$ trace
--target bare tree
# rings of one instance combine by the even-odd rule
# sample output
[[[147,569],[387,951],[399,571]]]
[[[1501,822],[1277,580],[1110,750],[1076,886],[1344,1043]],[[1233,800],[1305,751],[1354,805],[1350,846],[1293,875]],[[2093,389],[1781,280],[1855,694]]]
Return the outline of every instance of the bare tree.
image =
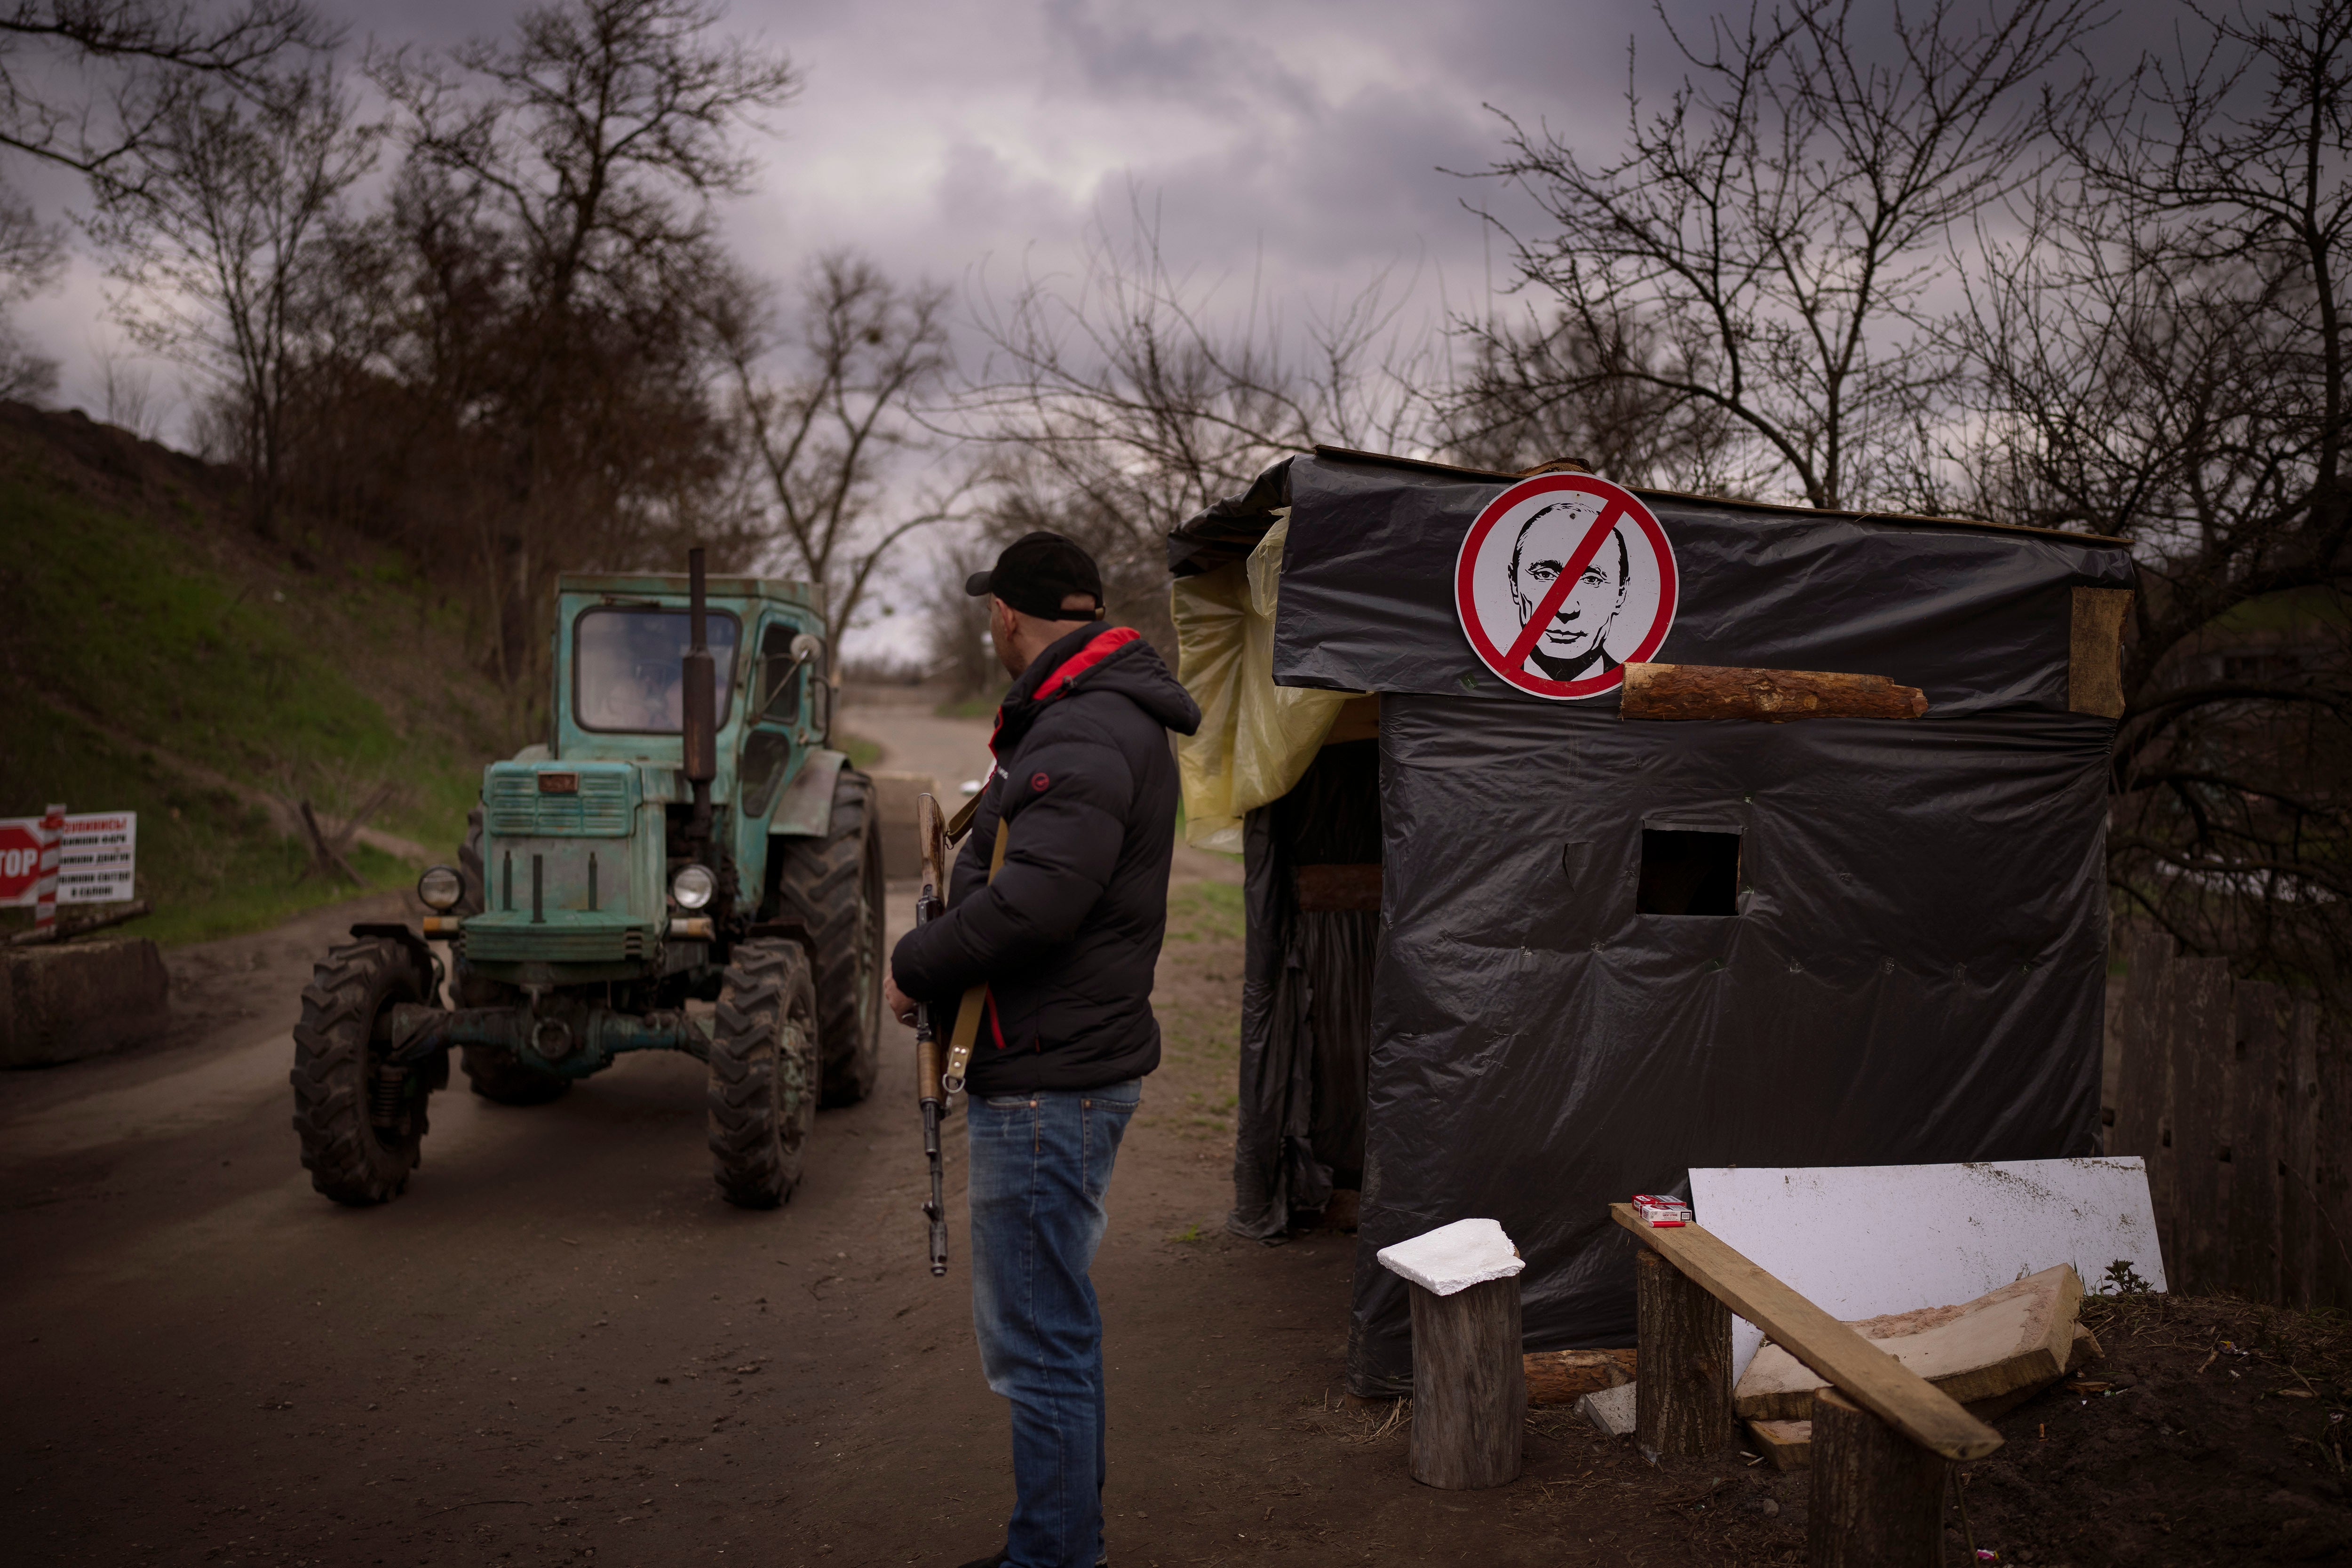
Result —
[[[929,285],[899,287],[866,258],[835,251],[812,264],[789,318],[755,294],[713,323],[735,385],[735,410],[767,538],[793,570],[825,589],[830,642],[836,647],[863,608],[878,569],[886,569],[917,530],[959,516],[968,481],[922,490],[906,471],[910,460],[936,456],[939,442],[917,416],[950,368],[946,291]]]
[[[2092,0],[1996,0],[1974,24],[1954,0],[1934,0],[1916,17],[1837,0],[1793,0],[1786,8],[1752,5],[1743,24],[1716,18],[1702,40],[1667,26],[1688,75],[1659,107],[1628,85],[1626,147],[1595,164],[1549,131],[1506,117],[1507,156],[1485,172],[1522,190],[1549,222],[1543,234],[1507,234],[1522,288],[1551,301],[1574,341],[1608,351],[1639,321],[1655,338],[1639,352],[1519,366],[1558,374],[1543,390],[1560,399],[1628,384],[1644,388],[1658,419],[1689,427],[1682,441],[1705,446],[1719,421],[1744,437],[1733,485],[1837,509],[1908,481],[1905,447],[1950,374],[1924,325],[1933,287],[1948,273],[1954,232],[2033,175],[2045,121],[2044,76],[2087,25]]]
[[[2352,262],[2352,3],[2326,0],[2289,16],[2191,17],[2190,47],[2179,59],[2148,60],[2126,87],[2060,123],[2068,164],[2038,193],[2024,237],[1988,253],[1954,333],[1979,376],[1976,446],[1955,453],[1974,487],[1963,499],[1999,517],[2131,539],[2143,570],[2126,672],[2126,710],[2116,755],[2111,876],[2126,907],[2201,951],[2231,954],[2242,968],[2340,985],[2352,954],[2352,662],[2345,595],[2352,586],[2352,506],[2343,466],[2352,407],[2352,328],[2343,313]]]
[[[1174,645],[1165,601],[1164,539],[1168,530],[1213,501],[1240,491],[1276,459],[1321,444],[1388,449],[1418,445],[1424,408],[1400,371],[1391,336],[1398,312],[1384,302],[1384,279],[1295,333],[1253,293],[1238,311],[1223,309],[1215,288],[1195,285],[1168,266],[1153,222],[1136,210],[1124,245],[1094,229],[1077,279],[1028,277],[1006,304],[981,298],[974,310],[992,353],[959,400],[957,429],[1000,454],[987,532],[997,539],[1047,526],[1078,540],[1101,562],[1113,610],[1171,651]]]
[[[1655,323],[1625,310],[1608,319],[1605,337],[1595,338],[1589,321],[1561,316],[1547,327],[1532,315],[1518,322],[1494,317],[1457,323],[1455,336],[1469,353],[1457,382],[1440,399],[1444,445],[1460,463],[1500,472],[1517,472],[1565,457],[1626,485],[1722,492],[1738,483],[1727,470],[1738,446],[1734,423],[1718,404],[1695,403],[1661,384],[1667,352]]]
[[[0,184],[0,397],[29,401],[42,401],[54,392],[58,378],[58,362],[35,351],[7,316],[12,308],[53,283],[63,262],[62,236],[55,226],[42,222],[29,203],[15,191]]]
[[[89,226],[112,256],[113,275],[129,286],[115,305],[133,340],[155,352],[176,357],[215,378],[248,482],[253,525],[267,538],[275,531],[286,454],[287,417],[310,325],[298,313],[320,237],[376,157],[380,129],[361,120],[330,63],[257,84],[252,92],[181,95],[122,165],[124,178],[100,185],[100,203]]]
[[[699,330],[711,297],[737,285],[715,235],[714,199],[744,192],[755,166],[735,139],[797,92],[798,75],[782,56],[715,33],[724,12],[708,0],[565,0],[525,12],[512,39],[475,41],[443,60],[400,52],[374,61],[374,79],[404,114],[415,213],[444,243],[493,236],[509,266],[488,282],[499,328],[496,374],[475,413],[501,456],[497,504],[478,505],[473,549],[494,623],[499,671],[511,685],[540,669],[545,584],[564,565],[629,563],[679,533],[722,534],[721,548],[749,542],[740,519],[713,515],[727,466],[718,443],[723,421],[704,382],[724,369]],[[409,272],[408,279],[430,292],[448,279]],[[465,346],[438,341],[433,353],[459,361]]]
[[[139,179],[138,157],[155,138],[167,134],[186,94],[205,89],[244,91],[263,88],[288,54],[331,48],[340,31],[323,23],[305,0],[248,0],[223,10],[192,0],[18,0],[0,10],[0,145],[89,175],[100,188]]]

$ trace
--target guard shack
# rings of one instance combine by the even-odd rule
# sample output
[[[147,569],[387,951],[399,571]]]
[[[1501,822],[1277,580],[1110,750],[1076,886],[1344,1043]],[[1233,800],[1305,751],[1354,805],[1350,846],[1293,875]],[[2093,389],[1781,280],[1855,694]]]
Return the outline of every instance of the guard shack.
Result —
[[[1514,476],[1322,447],[1283,463],[1169,536],[1182,677],[1206,720],[1180,752],[1191,840],[1245,853],[1248,927],[1233,1231],[1273,1238],[1353,1187],[1361,1196],[1348,1376],[1360,1395],[1404,1392],[1412,1366],[1406,1299],[1375,1251],[1461,1217],[1496,1218],[1521,1248],[1526,1349],[1632,1344],[1634,1247],[1606,1214],[1631,1193],[1677,1191],[1691,1165],[1874,1164],[2042,1158],[2095,1152],[2106,955],[2105,774],[2121,703],[2118,646],[2135,569],[2119,541],[1953,520],[1822,511],[1612,487],[1566,465]]]

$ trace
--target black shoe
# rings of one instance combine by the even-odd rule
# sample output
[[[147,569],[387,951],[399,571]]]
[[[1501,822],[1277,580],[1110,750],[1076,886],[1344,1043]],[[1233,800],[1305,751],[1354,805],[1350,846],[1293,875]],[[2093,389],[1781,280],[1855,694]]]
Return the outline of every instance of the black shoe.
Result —
[[[1003,1568],[1008,1561],[1007,1552],[1001,1548],[997,1552],[986,1558],[978,1560],[961,1565],[961,1568]],[[1096,1561],[1095,1568],[1108,1568],[1109,1560],[1107,1554]]]

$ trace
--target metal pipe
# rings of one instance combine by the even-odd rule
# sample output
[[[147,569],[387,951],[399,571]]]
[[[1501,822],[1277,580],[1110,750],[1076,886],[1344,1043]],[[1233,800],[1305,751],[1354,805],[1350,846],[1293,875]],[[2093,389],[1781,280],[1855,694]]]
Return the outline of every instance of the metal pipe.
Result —
[[[531,858],[531,923],[537,924],[545,923],[543,910],[543,855],[534,853]]]

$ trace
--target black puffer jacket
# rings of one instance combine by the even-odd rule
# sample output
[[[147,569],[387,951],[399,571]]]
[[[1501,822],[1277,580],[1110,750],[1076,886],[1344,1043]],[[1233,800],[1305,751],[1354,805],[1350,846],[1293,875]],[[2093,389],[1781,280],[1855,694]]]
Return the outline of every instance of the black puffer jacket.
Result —
[[[972,1094],[1097,1089],[1150,1073],[1159,1063],[1160,1037],[1148,1000],[1162,942],[1179,784],[1166,731],[1193,733],[1201,712],[1150,646],[1130,629],[1091,625],[1059,640],[1037,657],[1003,702],[991,744],[997,762],[952,874],[947,914],[904,937],[893,953],[893,977],[905,994],[927,1000],[944,1044],[964,989],[985,982],[992,1005],[981,1022],[968,1079]],[[992,886],[986,875],[1001,819],[1012,825],[1006,862]]]

